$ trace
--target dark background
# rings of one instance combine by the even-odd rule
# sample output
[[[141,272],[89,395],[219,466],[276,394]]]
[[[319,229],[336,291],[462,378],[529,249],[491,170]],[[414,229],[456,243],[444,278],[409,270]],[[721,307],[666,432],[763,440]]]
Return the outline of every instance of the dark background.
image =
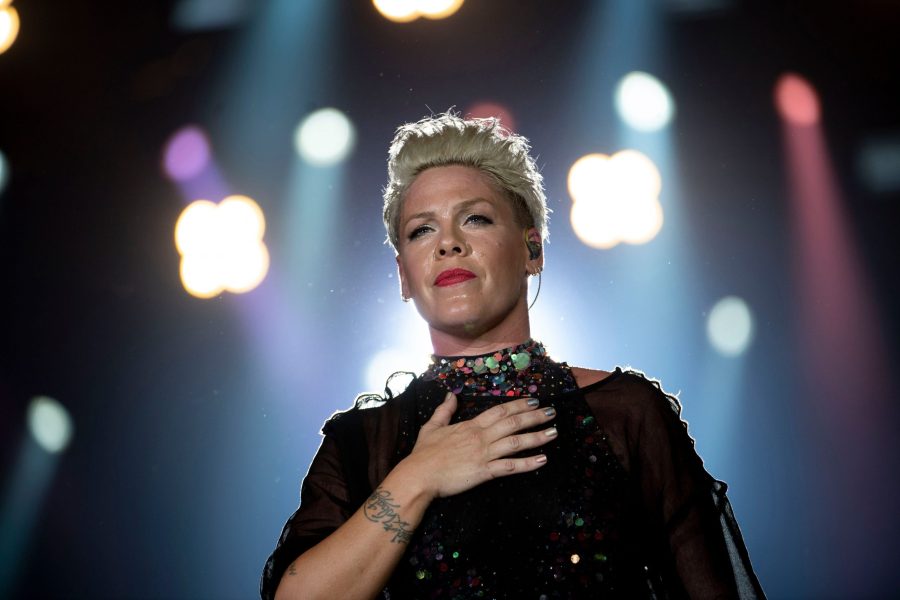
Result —
[[[308,26],[319,2],[241,2],[243,17],[225,26],[199,30],[176,26],[177,2],[16,1],[23,27],[14,46],[0,57],[0,148],[9,165],[9,183],[0,193],[0,263],[3,289],[0,370],[0,506],[9,506],[16,474],[32,447],[24,424],[28,403],[36,394],[55,397],[71,411],[76,433],[68,451],[56,458],[27,535],[3,561],[16,565],[9,586],[13,597],[239,598],[253,596],[263,563],[297,500],[298,484],[316,447],[320,423],[362,391],[367,360],[390,341],[391,317],[382,311],[399,303],[390,249],[381,244],[380,199],[387,145],[397,124],[488,98],[505,104],[535,148],[555,214],[535,336],[562,339],[594,326],[599,333],[558,358],[599,368],[631,363],[683,393],[685,412],[709,469],[726,481],[761,581],[771,598],[886,597],[900,593],[897,558],[900,523],[889,501],[897,491],[895,442],[885,437],[863,459],[875,475],[863,485],[829,477],[829,464],[850,448],[867,448],[871,439],[820,428],[818,402],[870,405],[851,394],[834,396],[797,376],[803,359],[793,333],[790,211],[780,124],[771,99],[776,79],[790,70],[812,81],[822,100],[822,126],[851,232],[877,313],[886,365],[897,364],[900,190],[873,190],[862,175],[860,154],[872,139],[900,139],[900,5],[894,2],[726,2],[714,12],[675,11],[676,2],[638,2],[655,15],[656,33],[633,58],[587,28],[599,11],[616,2],[468,0],[450,20],[388,23],[366,1],[336,2],[328,10],[328,29]],[[691,280],[672,279],[664,256],[639,257],[640,248],[599,252],[580,245],[570,230],[565,178],[569,165],[583,153],[616,151],[610,83],[632,68],[649,69],[669,85],[678,107],[673,136],[681,185],[677,222],[687,243]],[[160,170],[162,148],[172,132],[192,122],[206,129],[231,190],[255,197],[267,214],[273,268],[263,286],[245,297],[191,298],[181,286],[172,230],[186,200]],[[342,170],[334,227],[308,258],[280,259],[311,231],[289,226],[288,181],[295,168],[292,131],[304,114],[323,106],[340,107],[356,125],[357,146]],[[705,374],[719,370],[703,348],[703,311],[726,292],[745,296],[757,315],[758,334],[741,367],[737,432],[726,452],[712,445],[720,424],[706,417]],[[880,417],[892,433],[898,424],[896,394],[885,392]],[[557,328],[547,316],[567,303],[573,317]],[[667,300],[681,286],[693,295],[673,307]],[[660,326],[642,310],[656,307],[671,326]]]

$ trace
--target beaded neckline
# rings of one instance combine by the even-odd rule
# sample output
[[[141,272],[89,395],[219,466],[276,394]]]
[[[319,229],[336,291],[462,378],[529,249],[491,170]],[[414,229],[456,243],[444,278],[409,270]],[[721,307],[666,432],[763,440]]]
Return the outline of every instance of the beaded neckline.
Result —
[[[423,375],[423,379],[439,381],[456,394],[516,397],[525,395],[552,394],[569,391],[577,386],[569,368],[565,363],[557,363],[550,359],[543,344],[530,338],[522,344],[483,355],[451,357],[432,355],[432,362]]]

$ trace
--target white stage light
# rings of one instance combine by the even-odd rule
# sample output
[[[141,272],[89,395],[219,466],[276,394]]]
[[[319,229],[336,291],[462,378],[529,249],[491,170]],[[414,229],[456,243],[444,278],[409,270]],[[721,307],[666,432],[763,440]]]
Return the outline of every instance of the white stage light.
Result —
[[[629,126],[640,131],[656,131],[668,126],[674,114],[674,104],[670,92],[656,77],[644,72],[632,72],[625,76],[619,83],[616,88],[614,100],[616,109],[621,119]]]
[[[300,156],[309,163],[316,166],[328,166],[336,164],[345,159],[352,150],[355,142],[355,130],[349,119],[340,111],[334,108],[325,108],[316,111],[307,116],[298,127],[295,134],[295,147]]]
[[[70,442],[73,434],[73,425],[68,411],[57,400],[44,396],[38,396],[33,399],[28,408],[27,421],[30,432],[38,444],[49,453],[58,453],[64,450]]]
[[[733,296],[728,296],[718,301],[711,310],[707,322],[707,335],[710,343],[716,351],[726,356],[737,356],[745,352],[752,340],[754,328],[752,315],[747,304],[740,298]]]

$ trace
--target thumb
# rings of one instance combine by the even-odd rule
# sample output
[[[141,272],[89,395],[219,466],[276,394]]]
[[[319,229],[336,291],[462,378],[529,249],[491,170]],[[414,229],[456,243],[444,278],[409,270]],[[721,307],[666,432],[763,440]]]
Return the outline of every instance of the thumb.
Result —
[[[443,401],[435,410],[433,414],[423,427],[428,426],[435,428],[441,427],[449,425],[451,419],[457,408],[457,397],[451,392],[447,392]]]

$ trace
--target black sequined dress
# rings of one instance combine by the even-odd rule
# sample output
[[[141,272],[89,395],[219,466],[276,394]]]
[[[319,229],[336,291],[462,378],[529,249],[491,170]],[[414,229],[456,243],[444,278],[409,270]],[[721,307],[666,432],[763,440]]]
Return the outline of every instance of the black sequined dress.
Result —
[[[707,474],[680,417],[677,402],[640,374],[619,369],[597,383],[578,389],[568,365],[551,361],[533,341],[528,349],[533,357],[524,369],[514,368],[509,358],[525,346],[502,351],[510,370],[472,373],[474,357],[462,357],[459,364],[470,371],[432,369],[416,379],[403,393],[375,408],[354,408],[329,419],[323,430],[325,437],[302,485],[300,509],[288,520],[275,550],[265,565],[261,586],[262,598],[270,599],[289,563],[347,521],[398,462],[413,449],[418,431],[451,388],[459,394],[459,406],[453,422],[475,417],[488,408],[523,394],[539,398],[542,406],[555,406],[558,436],[542,448],[549,462],[536,471],[489,481],[464,493],[432,502],[382,595],[386,598],[507,599],[638,598],[764,598],[725,494],[725,485]]]

